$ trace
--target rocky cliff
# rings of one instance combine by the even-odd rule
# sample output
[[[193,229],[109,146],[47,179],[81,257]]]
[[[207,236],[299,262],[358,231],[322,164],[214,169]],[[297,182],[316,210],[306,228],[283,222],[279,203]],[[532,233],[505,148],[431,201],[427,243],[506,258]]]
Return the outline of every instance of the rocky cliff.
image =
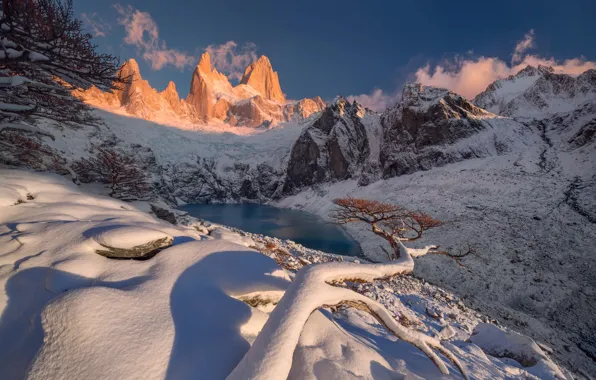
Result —
[[[246,69],[240,83],[250,86],[259,92],[264,97],[267,99],[284,103],[285,101],[285,97],[281,90],[277,72],[273,71],[270,61],[266,56],[261,56],[258,60],[249,65]]]
[[[524,144],[524,139],[529,132],[525,126],[512,120],[505,120],[474,105],[461,96],[447,90],[416,84],[409,84],[404,88],[401,102],[395,107],[386,111],[381,118],[383,129],[383,140],[380,159],[383,177],[391,177],[459,161],[467,159],[498,155],[511,150],[511,144]]]
[[[325,109],[319,117],[309,126],[305,128],[291,150],[289,161],[286,170],[286,177],[284,185],[284,193],[290,193],[302,188],[323,182],[343,180],[356,177],[361,171],[370,153],[369,140],[367,136],[367,131],[362,120],[366,115],[365,109],[355,102],[351,104],[344,98],[339,98]]]

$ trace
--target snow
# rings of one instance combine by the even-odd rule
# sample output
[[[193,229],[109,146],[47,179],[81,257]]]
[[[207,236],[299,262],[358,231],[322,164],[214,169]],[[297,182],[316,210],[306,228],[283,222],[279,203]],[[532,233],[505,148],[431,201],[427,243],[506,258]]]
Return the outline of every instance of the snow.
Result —
[[[224,234],[221,226],[207,227],[221,239],[204,235],[197,227],[207,225],[186,216],[187,224],[174,225],[155,219],[141,202],[127,203],[90,193],[62,177],[22,170],[1,169],[0,256],[0,345],[0,365],[5,379],[113,378],[117,379],[140,378],[146,379],[177,378],[223,379],[229,375],[249,350],[252,344],[257,345],[265,325],[274,325],[280,321],[296,322],[282,316],[292,310],[301,315],[302,333],[295,327],[288,330],[296,350],[280,349],[280,363],[293,379],[324,378],[394,378],[401,375],[410,378],[447,378],[413,345],[398,340],[367,314],[355,309],[341,309],[334,313],[324,310],[309,314],[316,302],[334,302],[346,292],[358,299],[388,310],[384,315],[389,323],[397,316],[418,322],[415,335],[435,335],[450,325],[455,334],[443,345],[453,352],[474,379],[493,379],[532,376],[518,363],[488,356],[474,344],[464,342],[483,317],[467,307],[452,294],[408,276],[369,284],[354,284],[358,293],[319,282],[356,275],[371,278],[384,274],[387,266],[332,262],[294,273],[281,269],[276,262],[260,252],[226,240],[230,236],[250,237],[255,247],[262,246],[265,238],[230,230]],[[98,241],[121,247],[135,246],[165,236],[173,236],[173,245],[146,261],[108,259],[95,253]],[[308,252],[322,260],[339,260],[337,256],[320,254],[286,241],[283,246],[298,248],[292,252]],[[304,293],[304,283],[296,278],[314,276],[317,280]],[[411,269],[410,259],[392,264],[393,268]],[[248,306],[255,298],[268,303],[267,307]],[[446,365],[454,377],[461,376],[451,364]],[[424,313],[429,307],[436,311],[437,319]],[[294,295],[307,295],[296,302],[292,302]]]
[[[172,239],[170,235],[155,229],[138,226],[130,227],[112,226],[109,228],[101,229],[98,231],[94,231],[93,236],[94,240],[101,245],[114,248],[128,249],[160,239]]]
[[[515,77],[506,79],[502,79],[495,82],[497,85],[498,89],[496,93],[493,97],[493,105],[487,108],[488,111],[497,114],[501,114],[501,106],[505,105],[515,98],[521,95],[540,78],[540,75],[535,75],[533,76],[529,76]]]
[[[254,241],[248,237],[239,235],[239,234],[224,228],[218,227],[210,232],[210,236],[216,239],[221,239],[231,241],[237,244],[242,245],[248,247],[255,245]]]
[[[31,51],[30,51],[28,56],[31,61],[47,61],[50,59],[45,55],[37,52]]]
[[[541,379],[565,379],[564,375],[556,365],[549,359],[541,348],[531,339],[518,333],[505,331],[500,329],[493,325],[482,323],[477,325],[470,339],[471,342],[477,345],[487,353],[496,357],[508,357],[522,364],[526,370]]]

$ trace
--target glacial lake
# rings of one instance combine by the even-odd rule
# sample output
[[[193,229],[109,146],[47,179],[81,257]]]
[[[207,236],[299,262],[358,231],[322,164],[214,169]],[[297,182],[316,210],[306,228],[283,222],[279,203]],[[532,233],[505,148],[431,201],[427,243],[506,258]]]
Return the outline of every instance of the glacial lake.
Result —
[[[266,205],[254,204],[188,204],[178,208],[187,212],[192,216],[212,222],[238,228],[245,231],[294,241],[306,247],[330,253],[352,256],[361,256],[361,250],[359,244],[344,230],[340,226],[327,222],[315,215],[303,211],[278,208]]]

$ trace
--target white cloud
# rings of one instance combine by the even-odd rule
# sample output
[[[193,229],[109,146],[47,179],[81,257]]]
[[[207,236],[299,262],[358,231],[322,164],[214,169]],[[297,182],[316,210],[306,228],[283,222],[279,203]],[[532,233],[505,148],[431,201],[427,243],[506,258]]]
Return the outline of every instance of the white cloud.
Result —
[[[454,61],[438,65],[432,68],[428,65],[420,68],[415,73],[416,81],[426,85],[430,85],[449,89],[470,99],[485,90],[487,86],[496,80],[505,78],[516,73],[528,65],[536,66],[543,65],[552,67],[556,73],[562,73],[577,75],[589,69],[596,69],[596,62],[586,60],[582,57],[570,59],[561,62],[551,58],[545,58],[534,55],[524,55],[525,51],[533,46],[534,35],[532,30],[515,47],[511,65],[498,58],[494,57],[481,57],[474,59],[463,59],[457,56]]]
[[[394,106],[398,102],[401,95],[399,92],[393,93],[386,93],[380,89],[374,89],[370,94],[352,95],[346,97],[350,102],[355,101],[367,108],[371,109],[375,111],[383,111],[388,108]]]
[[[87,25],[91,32],[94,37],[105,37],[109,29],[111,29],[111,25],[105,22],[95,12],[90,14],[82,13],[81,16],[82,21]]]
[[[205,50],[210,54],[212,65],[221,72],[226,74],[231,79],[240,80],[242,77],[246,67],[257,59],[256,46],[254,43],[246,43],[240,47],[233,41],[229,41],[220,45],[209,45]]]
[[[159,33],[157,25],[149,13],[140,11],[129,6],[124,7],[116,3],[114,7],[120,15],[118,22],[125,27],[126,35],[123,41],[128,44],[135,45],[138,49],[143,59],[150,63],[153,70],[160,70],[168,64],[180,69],[196,64],[197,58],[181,51],[173,49],[168,49],[165,42],[159,38]]]
[[[514,50],[511,62],[513,64],[517,64],[523,61],[523,57],[526,51],[531,48],[535,46],[534,41],[534,30],[532,29],[526,34],[525,34],[523,39],[517,43]]]

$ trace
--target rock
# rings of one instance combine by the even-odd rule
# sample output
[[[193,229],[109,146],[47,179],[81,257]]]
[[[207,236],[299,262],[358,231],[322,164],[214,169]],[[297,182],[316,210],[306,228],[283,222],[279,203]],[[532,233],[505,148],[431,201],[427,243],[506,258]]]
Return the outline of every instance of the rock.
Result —
[[[212,116],[217,119],[224,120],[226,119],[230,110],[231,104],[226,100],[222,98],[216,102],[216,103],[213,109],[213,114]]]
[[[362,169],[370,153],[369,143],[366,129],[362,121],[366,114],[365,110],[356,103],[350,104],[345,98],[339,98],[336,102],[328,106],[314,122],[304,130],[292,149],[287,169],[287,174],[284,186],[284,193],[291,193],[301,188],[328,181],[349,179],[355,177]]]
[[[166,221],[173,224],[177,224],[177,220],[175,214],[170,210],[165,209],[152,204],[151,205],[151,210],[158,218]]]
[[[123,106],[129,114],[145,119],[159,122],[179,120],[194,123],[207,122],[212,119],[224,121],[233,126],[261,127],[266,128],[280,122],[292,120],[302,120],[323,109],[325,105],[321,98],[305,99],[287,104],[279,83],[278,76],[273,70],[267,57],[263,56],[248,66],[240,84],[233,87],[226,75],[220,73],[212,66],[210,54],[207,52],[202,55],[198,64],[192,74],[189,93],[186,100],[180,99],[174,83],[170,81],[161,93],[151,87],[142,77],[137,63],[133,58],[124,63],[117,74],[121,78],[128,78],[128,83],[118,85],[118,89],[112,93],[105,93],[92,86],[89,90],[77,90],[75,94],[95,106]]]
[[[212,116],[213,101],[212,86],[212,78],[213,72],[210,61],[210,56],[207,52],[202,55],[200,60],[192,75],[189,94],[186,100],[194,109],[200,119],[207,120]]]
[[[258,91],[261,95],[267,99],[283,103],[285,102],[285,97],[281,90],[277,72],[273,71],[270,61],[266,56],[261,56],[258,60],[249,65],[246,69],[240,83],[248,85]]]
[[[173,238],[169,237],[165,237],[151,242],[128,249],[117,248],[106,246],[104,250],[96,250],[95,252],[100,255],[108,258],[117,259],[127,259],[146,260],[153,257],[164,248],[171,246],[173,242]]]
[[[161,231],[150,228],[137,226],[129,226],[123,227],[117,225],[101,227],[87,231],[85,234],[89,236],[104,249],[96,249],[96,253],[108,258],[121,259],[136,259],[143,260],[148,259],[154,256],[162,249],[173,244],[173,237]]]
[[[556,73],[552,67],[539,65],[538,67],[528,66],[521,70],[516,74],[496,81],[489,85],[485,91],[476,96],[473,101],[476,105],[499,115],[512,117],[517,116],[530,116],[540,119],[548,118],[552,112],[570,112],[576,109],[578,105],[584,102],[592,102],[596,94],[596,70],[592,69],[586,71],[578,76]]]
[[[284,108],[284,115],[286,120],[299,120],[308,118],[311,115],[315,113],[320,112],[325,108],[325,104],[321,98],[317,96],[318,97],[312,98],[306,98],[292,104],[287,104]]]
[[[258,95],[248,99],[238,102],[230,107],[230,113],[237,120],[235,125],[254,127],[261,126],[265,122],[278,122],[284,120],[282,108],[278,103],[269,100],[259,95]]]
[[[166,116],[194,120],[196,117],[191,107],[185,102],[180,100],[174,83],[170,82],[165,90],[160,93],[149,85],[147,81],[142,78],[137,62],[133,58],[124,63],[119,70],[117,75],[121,78],[127,79],[127,83],[123,84],[118,84],[118,88],[113,93],[103,92],[94,87],[88,89],[83,91],[77,91],[77,95],[92,104],[102,106],[123,106],[129,114],[137,116],[144,119],[157,121]]]

